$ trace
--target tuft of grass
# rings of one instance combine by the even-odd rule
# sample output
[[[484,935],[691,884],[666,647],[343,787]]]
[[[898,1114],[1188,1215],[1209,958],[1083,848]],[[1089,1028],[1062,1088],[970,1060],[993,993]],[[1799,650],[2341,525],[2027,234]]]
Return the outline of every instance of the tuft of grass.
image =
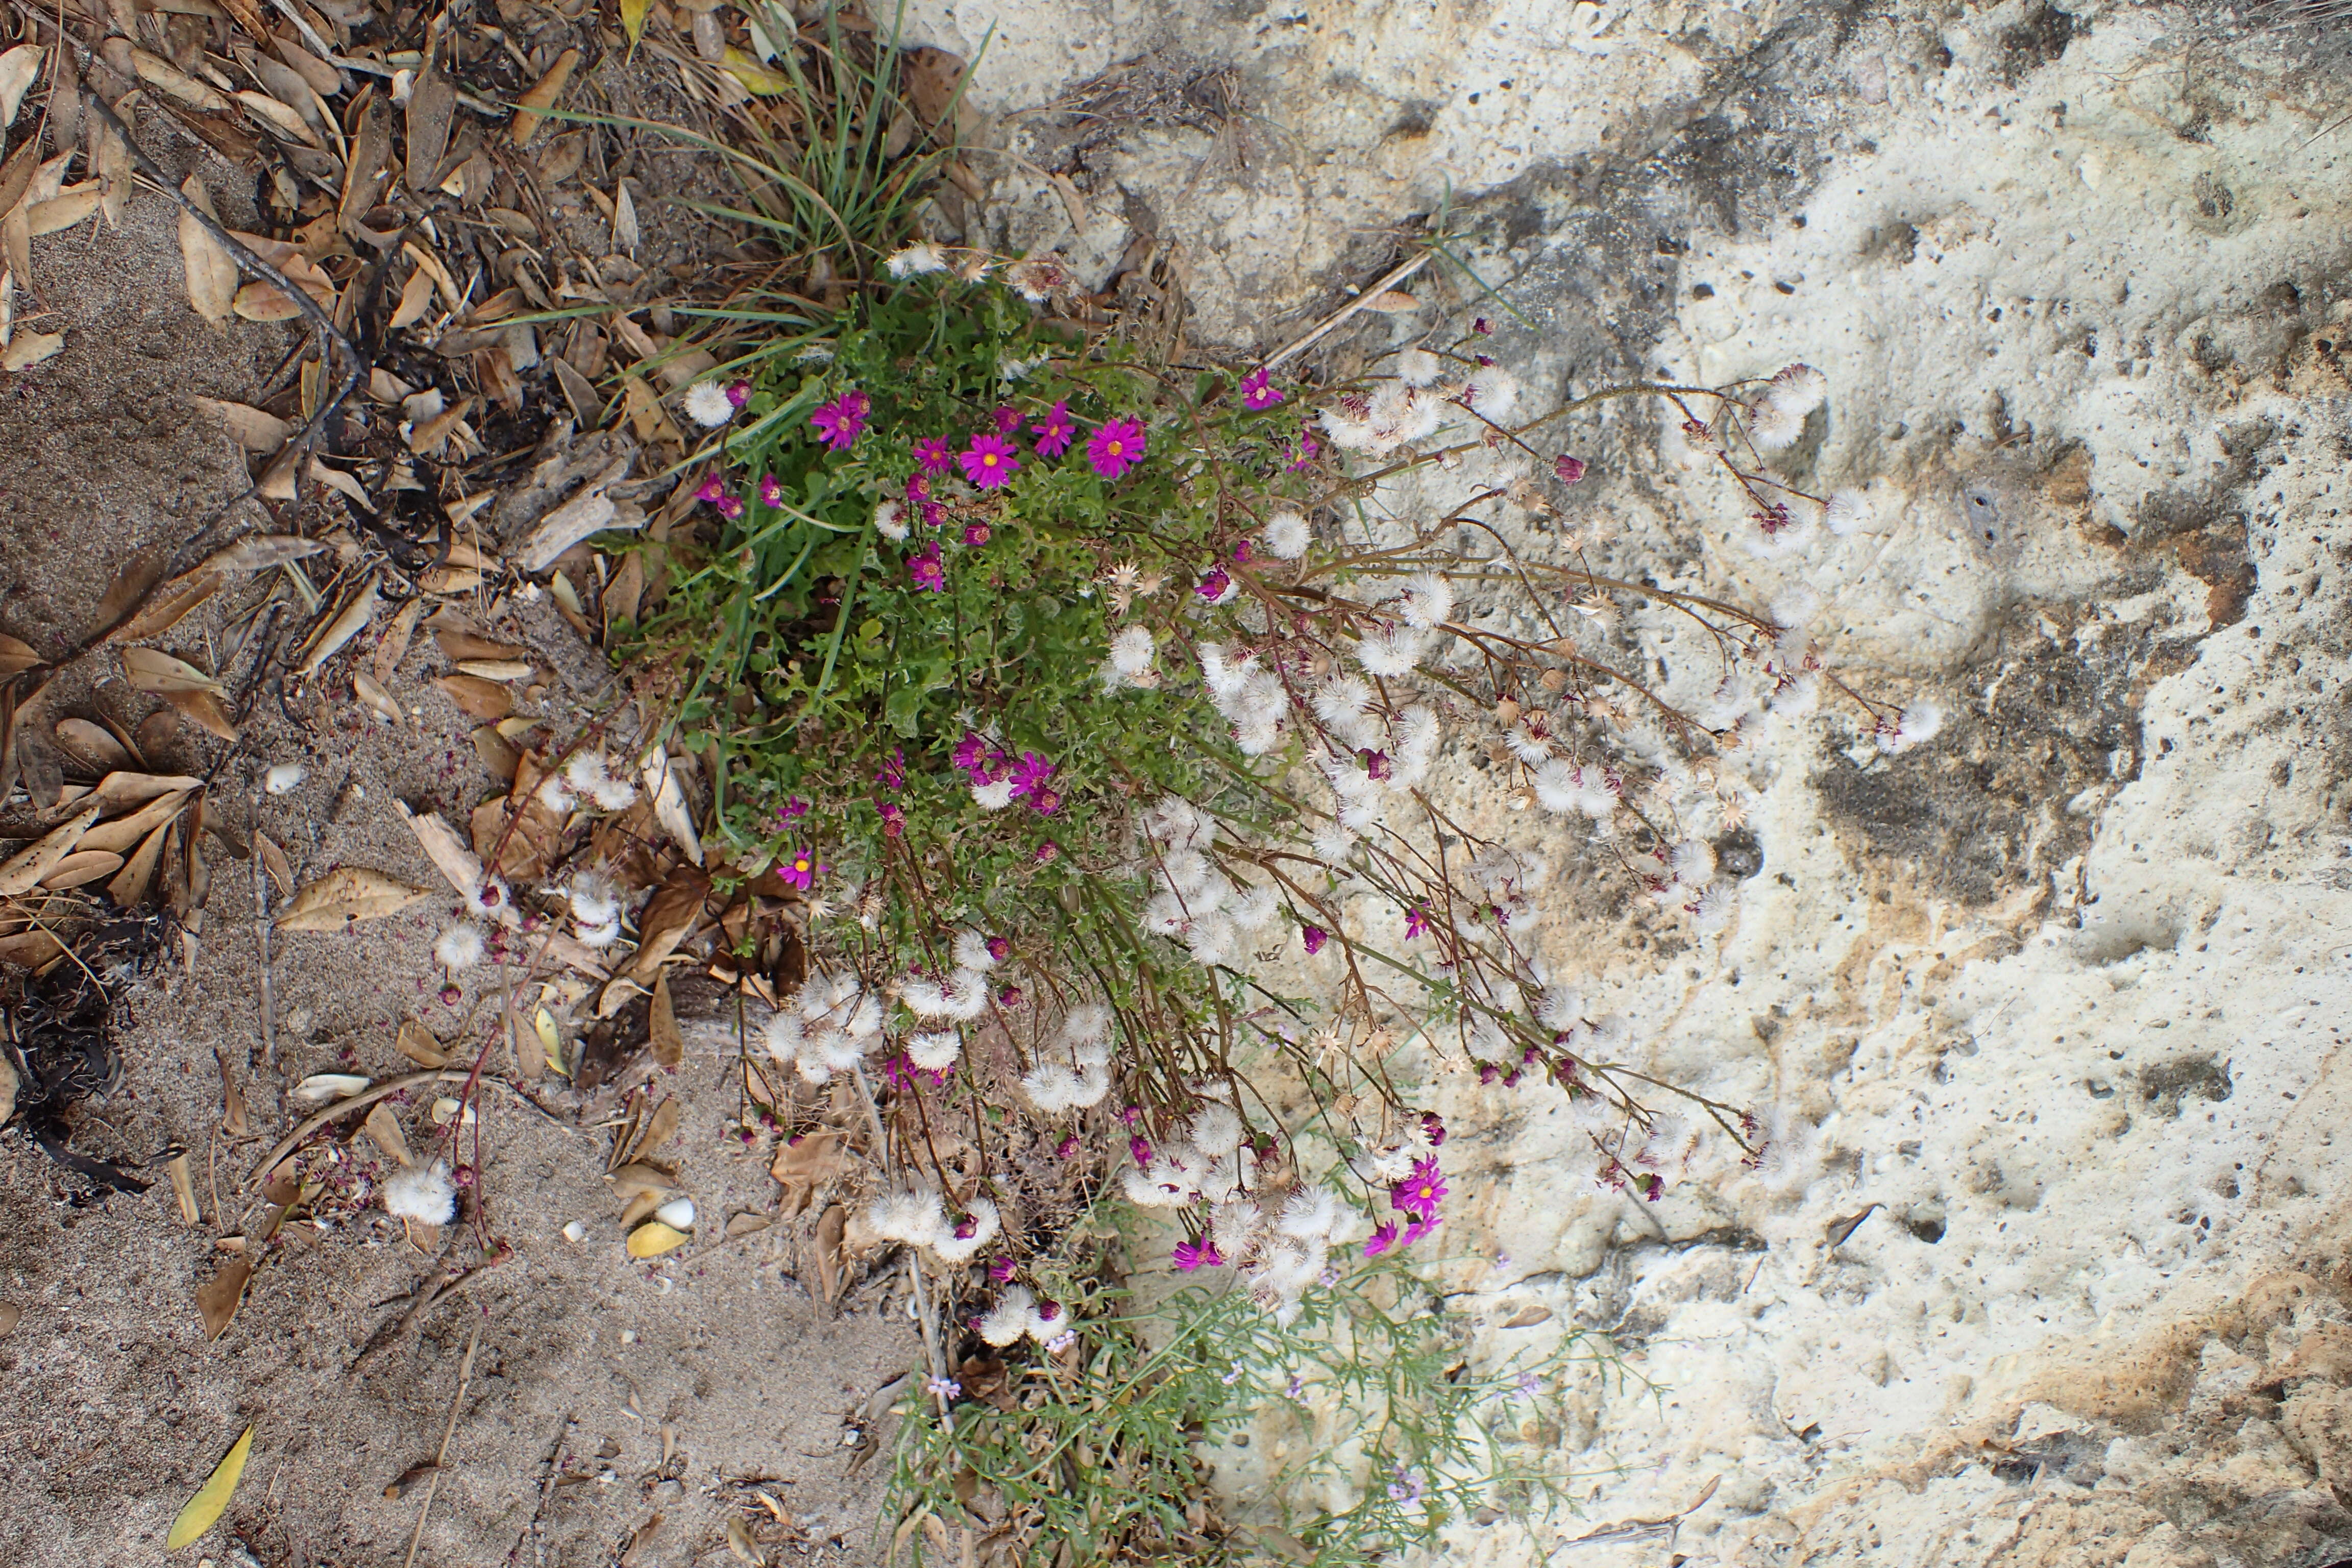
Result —
[[[993,1352],[971,1340],[956,1373],[963,1392],[943,1420],[926,1395],[909,1395],[884,1516],[891,1558],[910,1552],[915,1565],[959,1558],[969,1529],[975,1561],[1048,1564],[1160,1560],[1205,1565],[1279,1561],[1327,1568],[1385,1561],[1405,1548],[1434,1546],[1450,1524],[1547,1515],[1565,1502],[1570,1476],[1517,1437],[1521,1421],[1557,1433],[1561,1373],[1581,1362],[1624,1373],[1607,1342],[1573,1333],[1552,1352],[1482,1373],[1470,1368],[1467,1322],[1407,1266],[1386,1259],[1361,1263],[1285,1325],[1225,1280],[1188,1286],[1147,1308],[1118,1270],[1124,1242],[1071,1249],[1055,1289],[1085,1332],[1071,1350]],[[1110,1230],[1108,1203],[1069,1234],[1083,1237]]]

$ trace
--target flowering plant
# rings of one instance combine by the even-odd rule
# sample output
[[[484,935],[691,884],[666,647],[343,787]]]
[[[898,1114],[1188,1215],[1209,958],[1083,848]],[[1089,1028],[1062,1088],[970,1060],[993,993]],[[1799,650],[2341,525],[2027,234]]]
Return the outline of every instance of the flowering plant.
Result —
[[[919,245],[827,330],[754,353],[709,452],[700,548],[648,637],[677,656],[676,730],[703,757],[734,873],[793,923],[764,1048],[813,1084],[877,1063],[900,1168],[866,1223],[950,1266],[997,1252],[996,1301],[970,1323],[988,1344],[1066,1348],[1082,1327],[1013,1274],[1041,1239],[1020,1222],[1015,1122],[1113,1160],[1127,1198],[1179,1222],[1178,1269],[1236,1268],[1263,1306],[1288,1321],[1341,1246],[1401,1251],[1442,1223],[1444,1122],[1404,1099],[1390,1063],[1404,1043],[1485,1083],[1555,1085],[1590,1128],[1596,1180],[1655,1197],[1700,1139],[1753,1158],[1759,1129],[1742,1110],[1664,1085],[1630,1061],[1633,1028],[1550,979],[1535,890],[1563,864],[1704,939],[1734,914],[1712,840],[1738,827],[1747,789],[1731,755],[1746,738],[1840,692],[1890,750],[1933,733],[1933,710],[1874,705],[1825,668],[1795,602],[1764,611],[1598,569],[1573,531],[1549,561],[1511,547],[1506,518],[1558,516],[1588,465],[1548,434],[1560,418],[1624,397],[1659,400],[1676,448],[1737,487],[1762,555],[1859,523],[1859,499],[1805,495],[1767,470],[1825,395],[1820,373],[1794,365],[1766,384],[1611,387],[1523,422],[1518,381],[1483,352],[1487,324],[1395,354],[1376,375],[1315,388],[1279,371],[1153,363],[1116,333],[1057,312],[1073,300],[1060,267]],[[1330,1156],[1302,1163],[1265,1076],[1275,1072],[1311,1090]],[[1645,676],[1652,649],[1695,637],[1706,675],[1682,699]],[[1456,493],[1423,521],[1380,511],[1404,480],[1444,479]],[[978,1161],[950,1169],[933,1132],[969,1125]]]

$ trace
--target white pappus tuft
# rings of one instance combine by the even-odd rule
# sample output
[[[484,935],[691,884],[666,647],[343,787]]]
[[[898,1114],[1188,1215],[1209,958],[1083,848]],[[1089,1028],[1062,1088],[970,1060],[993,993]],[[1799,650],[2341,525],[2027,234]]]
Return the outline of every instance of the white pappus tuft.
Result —
[[[906,539],[909,531],[908,524],[904,521],[902,504],[894,500],[884,500],[877,506],[873,514],[876,530],[882,537],[895,542]]]
[[[698,425],[710,428],[725,425],[733,418],[736,408],[724,385],[715,381],[707,380],[693,384],[683,398],[684,410]]]
[[[1268,515],[1261,540],[1269,554],[1283,560],[1296,560],[1304,554],[1311,541],[1311,530],[1303,513],[1295,509],[1282,508]]]
[[[434,949],[435,960],[446,970],[454,973],[469,969],[480,963],[485,953],[485,942],[479,929],[469,923],[457,923],[447,927],[437,936]]]
[[[1823,521],[1829,532],[1839,538],[1848,537],[1862,530],[1870,520],[1870,506],[1865,493],[1853,489],[1842,489],[1831,493],[1826,504]]]
[[[1451,581],[1438,573],[1419,574],[1408,582],[1399,612],[1408,626],[1420,629],[1434,627],[1452,619],[1454,599]]]
[[[1808,364],[1799,363],[1787,365],[1774,376],[1765,394],[1767,402],[1801,422],[1820,406],[1826,398],[1828,384],[1823,374]]]
[[[1415,348],[1402,351],[1397,357],[1396,374],[1410,386],[1427,387],[1437,380],[1443,370],[1443,363],[1435,353],[1424,349]]]
[[[892,278],[901,279],[910,276],[946,270],[948,264],[945,255],[938,246],[926,242],[919,242],[903,247],[887,258],[886,267]]]
[[[1367,674],[1378,678],[1397,678],[1410,673],[1416,667],[1422,651],[1423,635],[1410,627],[1389,626],[1367,632],[1353,652],[1358,662]]]
[[[1933,700],[1921,700],[1900,709],[1895,721],[1882,721],[1875,733],[1880,749],[1890,753],[1900,752],[1932,740],[1940,732],[1946,720],[1944,709]]]
[[[987,1197],[976,1196],[970,1201],[966,1218],[953,1226],[943,1226],[941,1231],[928,1241],[929,1247],[944,1261],[954,1265],[968,1261],[999,1235],[1002,1221],[997,1205]]]
[[[429,1166],[406,1169],[394,1173],[383,1184],[381,1195],[385,1211],[395,1217],[436,1226],[447,1225],[455,1215],[456,1189],[447,1165],[436,1162]]]

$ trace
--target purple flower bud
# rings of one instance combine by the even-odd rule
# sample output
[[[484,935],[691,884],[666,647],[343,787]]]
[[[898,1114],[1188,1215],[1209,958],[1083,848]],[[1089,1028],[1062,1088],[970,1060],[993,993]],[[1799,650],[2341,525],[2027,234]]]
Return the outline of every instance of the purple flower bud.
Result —
[[[1583,478],[1587,470],[1587,465],[1582,459],[1568,455],[1562,455],[1555,460],[1555,474],[1563,484],[1575,484]]]

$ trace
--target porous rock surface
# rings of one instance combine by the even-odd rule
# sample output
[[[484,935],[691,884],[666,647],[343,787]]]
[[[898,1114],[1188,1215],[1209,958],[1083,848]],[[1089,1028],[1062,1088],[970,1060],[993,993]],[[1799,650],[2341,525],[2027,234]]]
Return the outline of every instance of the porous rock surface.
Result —
[[[1492,1365],[1578,1332],[1609,1334],[1634,1376],[1573,1379],[1564,1405],[1515,1409],[1503,1424],[1580,1472],[1583,1517],[1462,1529],[1449,1561],[1523,1563],[1611,1522],[1671,1517],[1719,1480],[1675,1536],[1593,1541],[1553,1562],[2319,1566],[2352,1550],[2352,1262],[2336,1141],[2352,1102],[2352,709],[2347,702],[2347,75],[2335,42],[2198,6],[1777,4],[925,1],[908,11],[919,36],[970,55],[994,26],[971,96],[1005,146],[1006,242],[1059,249],[1099,280],[1144,237],[1177,237],[1201,336],[1271,349],[1369,279],[1401,221],[1444,213],[1462,254],[1513,306],[1491,350],[1526,377],[1535,409],[1636,373],[1715,384],[1809,361],[1832,390],[1780,471],[1807,488],[1867,487],[1874,519],[1861,533],[1759,561],[1727,486],[1681,465],[1656,406],[1625,404],[1548,437],[1593,465],[1566,520],[1505,515],[1526,549],[1570,526],[1619,567],[1761,604],[1808,588],[1823,650],[1860,689],[1948,711],[1937,741],[1890,758],[1838,713],[1765,730],[1739,758],[1754,809],[1716,848],[1742,897],[1729,931],[1696,941],[1598,886],[1563,833],[1546,947],[1553,970],[1636,1022],[1647,1068],[1761,1112],[1772,1145],[1752,1164],[1702,1148],[1653,1205],[1602,1189],[1558,1091],[1442,1080],[1457,1209],[1444,1273]],[[1140,55],[1119,99],[1090,78]],[[1383,495],[1404,516],[1439,488]]]

